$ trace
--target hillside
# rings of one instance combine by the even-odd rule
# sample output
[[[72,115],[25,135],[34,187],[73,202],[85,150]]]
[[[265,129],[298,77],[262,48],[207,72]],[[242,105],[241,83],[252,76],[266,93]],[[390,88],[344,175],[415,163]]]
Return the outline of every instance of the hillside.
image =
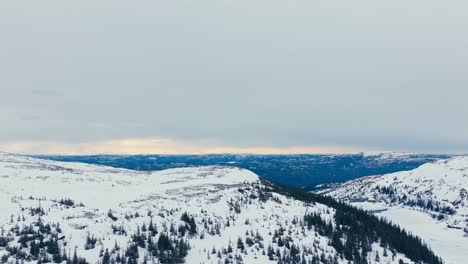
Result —
[[[441,263],[437,257],[418,239],[395,227],[357,210],[328,198],[271,184],[249,171],[233,167],[212,166],[172,169],[156,172],[143,172],[77,163],[58,162],[0,153],[0,261],[10,263],[22,262],[29,263],[63,262],[74,263],[293,263],[415,263],[420,260],[429,263]]]
[[[446,263],[463,263],[467,256],[468,246],[468,157],[457,157],[425,164],[414,170],[378,176],[367,177],[340,184],[321,192],[322,193],[347,202],[353,205],[370,211],[379,216],[383,216],[411,231],[425,240],[434,250],[438,254],[448,261]]]

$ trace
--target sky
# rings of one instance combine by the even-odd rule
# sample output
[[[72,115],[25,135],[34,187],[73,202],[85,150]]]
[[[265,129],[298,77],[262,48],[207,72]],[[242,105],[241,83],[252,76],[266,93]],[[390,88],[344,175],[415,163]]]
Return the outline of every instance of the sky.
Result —
[[[464,1],[404,0],[308,1],[249,0],[107,1],[2,1],[0,8],[0,151],[34,154],[160,153],[164,154],[201,153],[343,153],[382,150],[435,153],[468,153],[468,4]]]

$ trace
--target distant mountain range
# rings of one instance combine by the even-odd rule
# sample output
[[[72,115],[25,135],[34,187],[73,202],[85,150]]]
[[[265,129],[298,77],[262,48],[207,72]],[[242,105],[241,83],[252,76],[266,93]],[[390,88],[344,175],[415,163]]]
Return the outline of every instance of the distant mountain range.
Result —
[[[327,187],[330,188],[318,192],[327,195],[386,218],[419,236],[430,245],[435,252],[444,258],[447,264],[451,263],[456,264],[467,263],[468,251],[468,157],[456,157],[449,159],[436,161],[422,165],[417,169],[378,176],[366,177]]]
[[[216,165],[227,166],[234,166],[250,170],[259,175],[271,181],[308,190],[314,189],[317,185],[343,182],[365,176],[376,175],[414,169],[425,163],[451,157],[451,155],[414,154],[391,152],[382,153],[363,153],[340,155],[137,155],[133,156],[123,155],[63,156],[35,156],[35,157],[61,161],[67,161],[78,162],[144,171],[161,170],[173,168]]]

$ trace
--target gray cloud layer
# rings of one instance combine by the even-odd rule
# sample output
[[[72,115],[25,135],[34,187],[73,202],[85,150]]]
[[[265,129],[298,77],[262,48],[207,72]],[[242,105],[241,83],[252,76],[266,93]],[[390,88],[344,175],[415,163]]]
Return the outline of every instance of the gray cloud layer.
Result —
[[[91,1],[5,2],[0,9],[0,123],[0,141],[54,140],[68,142],[81,142],[125,138],[158,137],[185,140],[213,140],[232,146],[268,146],[281,147],[319,145],[350,146],[366,149],[384,149],[435,152],[468,152],[468,105],[468,18],[465,13],[468,5],[462,1],[401,0],[391,1],[239,1]]]

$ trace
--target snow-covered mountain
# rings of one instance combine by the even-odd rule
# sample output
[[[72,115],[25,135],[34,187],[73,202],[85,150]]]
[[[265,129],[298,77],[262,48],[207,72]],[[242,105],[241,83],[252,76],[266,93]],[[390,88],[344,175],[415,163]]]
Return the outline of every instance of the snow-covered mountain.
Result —
[[[336,185],[332,188],[320,192],[364,209],[369,210],[379,216],[383,216],[419,236],[429,244],[433,250],[449,263],[465,263],[468,256],[468,157],[454,157],[454,158],[427,163],[414,170],[394,173],[385,175],[366,177]]]
[[[392,163],[400,161],[401,162],[409,162],[426,161],[431,159],[436,160],[434,159],[439,159],[442,157],[449,157],[446,155],[433,155],[418,153],[397,152],[391,151],[376,151],[374,152],[370,151],[368,152],[364,152],[358,153],[367,159],[374,160],[375,162],[388,163]]]
[[[411,263],[424,259],[428,263],[440,263],[436,257],[416,238],[395,227],[343,204],[321,196],[288,190],[265,181],[250,171],[233,167],[210,166],[143,172],[77,163],[69,163],[45,160],[4,153],[0,153],[0,262],[5,263],[107,263],[291,263]]]

